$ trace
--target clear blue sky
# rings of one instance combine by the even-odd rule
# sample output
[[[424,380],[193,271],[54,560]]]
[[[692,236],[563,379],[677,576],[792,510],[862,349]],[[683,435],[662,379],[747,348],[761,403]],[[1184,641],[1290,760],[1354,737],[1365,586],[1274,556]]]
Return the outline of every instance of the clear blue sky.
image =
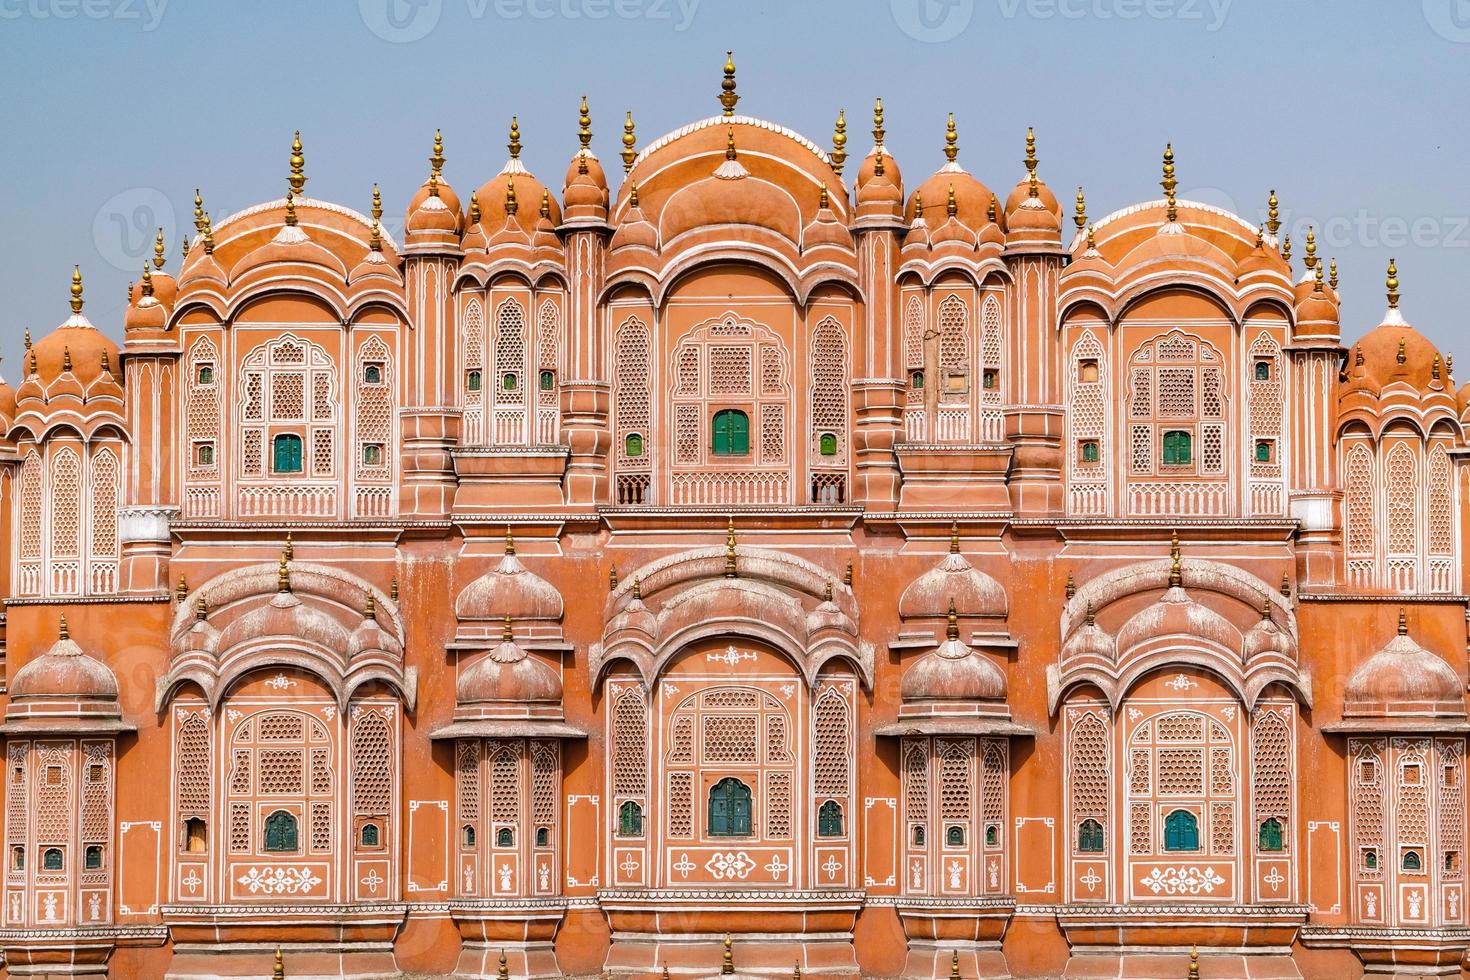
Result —
[[[641,145],[692,119],[714,114],[725,49],[735,48],[742,111],[781,122],[827,146],[837,108],[848,109],[852,153],[866,153],[873,96],[885,98],[890,145],[912,185],[939,166],[946,111],[958,117],[962,163],[1002,195],[1021,175],[1025,126],[1037,128],[1041,173],[1065,203],[1083,183],[1093,217],[1159,194],[1159,157],[1165,140],[1176,146],[1181,196],[1229,206],[1258,221],[1269,189],[1277,188],[1298,255],[1308,221],[1342,269],[1345,336],[1353,339],[1380,321],[1386,259],[1397,256],[1407,318],[1470,368],[1463,321],[1470,304],[1470,125],[1470,0],[494,0],[271,0],[0,0],[0,280],[7,298],[0,324],[1,371],[16,384],[23,328],[41,336],[64,318],[71,265],[83,264],[92,321],[120,337],[125,283],[138,274],[156,223],[166,224],[172,271],[197,184],[215,218],[283,193],[291,131],[303,131],[311,194],[365,210],[376,179],[395,228],[409,194],[424,178],[433,130],[444,128],[450,182],[465,194],[502,165],[508,117],[519,114],[529,167],[557,187],[575,145],[577,99],[590,95],[597,150],[615,174],[623,111],[634,110]]]

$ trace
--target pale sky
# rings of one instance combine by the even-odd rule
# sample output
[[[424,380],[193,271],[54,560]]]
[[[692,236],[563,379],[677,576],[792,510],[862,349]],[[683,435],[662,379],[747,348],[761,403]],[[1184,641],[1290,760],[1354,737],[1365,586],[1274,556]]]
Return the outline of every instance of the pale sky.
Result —
[[[0,215],[0,282],[8,298],[0,323],[0,372],[17,384],[22,329],[41,337],[66,317],[70,268],[82,264],[92,322],[119,338],[126,283],[137,276],[159,223],[166,227],[172,272],[198,185],[214,218],[284,193],[291,132],[301,129],[311,195],[367,211],[372,182],[380,181],[393,230],[411,193],[425,177],[434,128],[445,131],[448,180],[464,195],[501,168],[509,116],[518,113],[529,168],[557,188],[574,149],[578,98],[590,96],[596,150],[616,176],[623,113],[633,110],[641,144],[715,111],[725,49],[735,48],[742,112],[780,122],[826,147],[838,108],[848,110],[851,153],[867,153],[873,97],[885,99],[888,140],[911,188],[941,165],[946,112],[957,115],[962,164],[1003,197],[1021,176],[1025,126],[1036,127],[1042,175],[1066,206],[1083,183],[1093,217],[1157,196],[1162,145],[1175,145],[1181,197],[1228,207],[1252,222],[1262,219],[1268,191],[1276,187],[1299,264],[1306,224],[1317,225],[1320,254],[1338,259],[1349,343],[1382,319],[1386,260],[1397,257],[1406,318],[1470,366],[1463,319],[1470,304],[1470,119],[1470,0],[535,0],[270,0],[0,0]]]

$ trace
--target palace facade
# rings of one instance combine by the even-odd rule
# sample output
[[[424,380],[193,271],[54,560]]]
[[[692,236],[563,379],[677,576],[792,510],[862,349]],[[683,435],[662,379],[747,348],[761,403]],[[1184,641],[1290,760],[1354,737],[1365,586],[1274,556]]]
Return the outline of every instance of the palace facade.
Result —
[[[1186,977],[1266,978],[1459,975],[1467,924],[1465,489],[1470,388],[1401,311],[1393,266],[1383,323],[1340,326],[1337,276],[1308,233],[1297,272],[1272,198],[1263,223],[1176,198],[1173,149],[1164,151],[1161,197],[1092,219],[1080,188],[1064,207],[1043,179],[1031,136],[1016,185],[994,192],[965,168],[952,118],[933,175],[905,182],[875,110],[872,151],[849,157],[843,116],[829,150],[771,121],[738,113],[734,66],[727,64],[718,114],[640,146],[628,114],[620,162],[597,159],[585,100],[565,180],[544,183],[526,169],[514,120],[505,164],[464,197],[447,182],[440,138],[396,240],[374,187],[369,214],[310,197],[300,139],[292,146],[285,197],[216,221],[196,195],[195,232],[173,272],[162,243],[132,290],[120,347],[85,317],[82,273],[73,274],[70,317],[24,350],[18,384],[0,388],[5,800],[0,942],[8,977],[269,977],[278,960],[285,976],[657,976]]]

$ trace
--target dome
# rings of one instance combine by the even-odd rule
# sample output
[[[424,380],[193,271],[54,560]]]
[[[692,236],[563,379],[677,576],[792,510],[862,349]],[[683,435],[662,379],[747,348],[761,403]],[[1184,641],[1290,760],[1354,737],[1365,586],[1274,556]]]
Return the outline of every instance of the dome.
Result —
[[[306,641],[335,653],[346,648],[350,638],[348,631],[328,613],[304,602],[290,590],[289,561],[283,554],[278,566],[278,591],[267,603],[246,613],[227,625],[221,633],[219,648],[227,651],[240,644],[257,643],[266,638],[283,637]]]
[[[1338,333],[1339,307],[1327,291],[1322,278],[1322,269],[1319,263],[1315,268],[1314,280],[1304,291],[1299,293],[1296,305],[1296,333],[1303,334]]]
[[[516,558],[513,538],[507,533],[506,551],[497,567],[477,578],[462,590],[454,603],[458,620],[498,620],[506,616],[519,620],[557,620],[563,615],[563,599],[559,591],[542,578],[526,569]]]
[[[943,617],[952,606],[961,617],[1003,617],[1007,615],[1008,603],[1004,587],[992,577],[974,568],[959,552],[958,526],[952,526],[949,554],[936,566],[919,577],[906,588],[899,599],[899,614],[904,620]]]
[[[145,263],[142,276],[135,289],[136,293],[124,315],[124,329],[126,334],[133,334],[141,332],[160,332],[166,329],[168,310],[156,294],[156,279],[150,268]]]
[[[658,226],[660,240],[666,244],[674,241],[679,235],[720,225],[750,225],[766,229],[782,236],[795,245],[800,242],[803,225],[801,208],[791,193],[771,181],[754,176],[740,161],[732,126],[728,131],[725,159],[710,176],[687,185],[671,195],[660,211]]]
[[[31,348],[37,381],[49,397],[61,392],[52,386],[63,374],[69,374],[76,384],[72,393],[80,397],[104,372],[104,362],[109,368],[117,363],[118,348],[83,315],[83,288],[81,272],[78,266],[72,276],[71,295],[71,316]],[[72,384],[62,386],[71,390]]]
[[[1272,607],[1269,597],[1264,600],[1261,620],[1245,635],[1242,652],[1243,658],[1248,662],[1257,657],[1267,655],[1278,655],[1296,660],[1296,645],[1291,635],[1277,625],[1272,617]]]
[[[1362,338],[1352,349],[1349,371],[1349,388],[1368,388],[1376,393],[1394,383],[1408,384],[1420,392],[1448,390],[1448,371],[1439,349],[1404,319],[1398,308],[1398,284],[1395,265],[1391,262],[1389,268],[1389,307],[1381,324]]]
[[[459,235],[461,228],[461,216],[456,204],[452,204],[443,193],[449,189],[447,184],[440,184],[434,175],[429,180],[413,198],[405,220],[405,231],[407,236],[432,235],[436,236]]]
[[[402,656],[402,646],[394,636],[383,628],[377,621],[376,601],[370,592],[365,603],[362,622],[352,634],[346,648],[346,654],[350,658],[365,654],[381,653],[396,657]]]
[[[130,303],[136,304],[142,296],[145,281],[151,279],[154,295],[165,307],[172,308],[177,296],[178,285],[173,276],[164,271],[167,259],[163,228],[159,228],[154,245],[154,256],[151,263],[152,269],[140,280],[132,284],[129,296]]]
[[[58,639],[47,652],[34,658],[13,674],[8,688],[9,700],[1,733],[12,735],[30,732],[111,733],[135,730],[122,718],[118,698],[119,687],[115,675],[104,663],[88,655],[70,638],[64,613],[60,618]]]
[[[553,225],[561,224],[561,209],[554,195],[549,195],[549,189],[532,175],[520,160],[521,144],[517,120],[513,116],[508,143],[510,157],[499,173],[478,188],[475,195],[481,210],[481,222],[488,233],[499,231],[506,224],[507,218],[512,218],[528,235],[533,231],[539,217],[536,206],[545,197],[550,205],[550,219]]]
[[[606,632],[610,635],[625,631],[639,632],[651,638],[657,635],[657,621],[655,616],[642,601],[640,580],[635,578],[631,592],[631,597],[627,603],[612,619]]]
[[[1442,658],[1423,648],[1409,636],[1405,615],[1401,609],[1397,637],[1353,672],[1344,688],[1343,723],[1392,722],[1415,729],[1429,719],[1442,719],[1457,723],[1465,722],[1464,684],[1456,670]]]
[[[806,629],[808,637],[813,637],[826,630],[837,630],[856,635],[851,622],[833,600],[833,584],[829,581],[826,586],[823,600],[806,617]]]
[[[949,118],[944,151],[948,161],[944,166],[927,180],[911,195],[905,210],[905,219],[911,223],[921,217],[930,228],[939,227],[952,215],[964,226],[972,230],[978,230],[991,221],[988,215],[993,195],[989,188],[958,164],[958,135],[952,113]]]
[[[1007,682],[1004,674],[997,666],[959,640],[957,617],[952,605],[948,615],[947,639],[934,651],[923,656],[905,671],[901,681],[901,695],[904,701],[1004,701],[1007,691]]]
[[[1063,646],[1060,657],[1064,661],[1079,659],[1098,659],[1111,664],[1115,659],[1117,647],[1112,636],[1097,625],[1092,607],[1088,605],[1083,626],[1072,634]]]
[[[527,703],[546,702],[559,703],[562,696],[562,682],[557,672],[547,664],[531,658],[514,642],[511,616],[504,617],[504,629],[501,642],[473,665],[461,672],[456,684],[456,703],[462,708],[487,705],[499,702],[519,706]]]
[[[300,226],[298,212],[311,205],[298,205],[293,192],[289,192],[282,203],[281,223],[273,237],[245,252],[229,270],[229,281],[233,284],[255,270],[274,265],[288,264],[309,265],[325,269],[334,280],[347,278],[348,268],[342,258],[316,241]]]
[[[219,649],[220,632],[208,621],[208,607],[206,597],[201,593],[196,599],[195,620],[178,645],[181,653],[201,653],[213,656]]]
[[[621,220],[611,239],[609,250],[614,251],[624,248],[644,248],[655,251],[658,249],[658,234],[641,210],[636,183],[630,183],[628,206],[622,210]]]
[[[1183,587],[1182,563],[1177,537],[1172,546],[1173,565],[1170,574],[1169,588],[1157,602],[1143,609],[1130,618],[1117,633],[1115,648],[1124,655],[1138,646],[1169,637],[1187,637],[1220,647],[1237,654],[1241,651],[1242,638],[1239,630],[1222,615],[1190,597]]]
[[[1007,239],[1009,243],[1048,243],[1059,244],[1063,219],[1062,210],[1056,196],[1037,176],[1038,163],[1034,130],[1028,126],[1024,164],[1027,175],[1016,184],[1005,203]]]
[[[817,214],[802,232],[801,244],[805,250],[821,247],[833,247],[852,252],[854,248],[853,238],[846,225],[839,221],[831,208],[827,187],[823,184]]]
[[[609,192],[605,173],[597,157],[589,150],[592,137],[590,115],[587,101],[584,96],[580,104],[579,137],[581,148],[569,165],[564,182],[563,199],[567,222],[584,221],[599,224],[606,222],[608,216]]]

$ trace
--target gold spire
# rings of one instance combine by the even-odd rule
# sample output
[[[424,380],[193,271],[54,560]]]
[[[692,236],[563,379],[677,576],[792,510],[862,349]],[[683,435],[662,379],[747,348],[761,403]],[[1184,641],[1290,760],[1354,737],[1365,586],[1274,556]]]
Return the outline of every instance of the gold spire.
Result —
[[[1408,628],[1405,608],[1401,606],[1399,610],[1397,631],[1400,636],[1408,636]],[[64,618],[63,620],[63,629],[64,627]]]
[[[478,224],[482,218],[482,213],[478,198],[478,191],[471,191],[469,216],[472,223]]]
[[[987,209],[987,220],[994,224],[998,218],[998,201],[995,195],[992,193]]]
[[[514,175],[508,175],[505,200],[505,211],[508,216],[514,216],[518,214],[518,204],[515,191],[514,179]]]
[[[880,145],[876,150],[873,174],[874,178],[885,175],[884,152],[884,148]]]
[[[847,141],[846,129],[845,110],[840,110],[834,125],[833,148],[830,157],[834,171],[840,178],[847,155],[845,148]]]
[[[635,577],[632,587],[632,598],[640,601],[642,600],[641,589],[641,578]]]
[[[63,370],[69,373],[72,369],[73,365],[68,345],[63,347]]]
[[[732,948],[732,940],[730,934],[726,932],[723,942],[723,950],[721,971],[721,975],[732,975],[735,973],[733,965]]]
[[[549,190],[543,189],[539,212],[539,216],[543,219],[549,220],[551,216],[551,212]],[[585,166],[585,154],[582,158]]]
[[[391,580],[389,594],[390,600],[396,604],[399,599],[399,584],[396,577]]]
[[[737,151],[735,137],[735,133],[732,126],[727,133],[726,160],[733,161],[737,159]]]
[[[1390,309],[1397,309],[1399,300],[1399,283],[1395,260],[1391,258],[1388,265],[1386,283],[1388,303]]]
[[[518,160],[522,148],[517,117],[513,115],[509,132],[509,140],[507,147],[510,154],[510,159],[514,160]]]
[[[159,270],[163,269],[166,262],[166,250],[163,227],[159,227],[155,238],[153,263],[155,268]]]
[[[843,580],[844,585],[850,588],[852,586],[854,578],[854,566],[852,560],[846,562]]]
[[[825,583],[824,590],[824,601],[829,602],[833,601],[834,590],[833,583],[829,578]]]
[[[915,190],[914,197],[915,222],[923,220],[923,211],[924,207],[922,193],[922,188]]]
[[[186,260],[188,257],[190,250],[190,241],[189,236],[185,235],[181,237],[181,242],[180,246],[181,250],[181,259]]]
[[[884,144],[885,131],[884,126],[884,112],[882,98],[876,98],[873,113],[873,128],[872,132],[875,142],[875,146],[881,150]]]
[[[58,640],[69,640],[69,631],[67,622],[65,612],[62,612],[59,617],[58,632]]]
[[[729,516],[727,520],[726,552],[724,570],[724,578],[737,578],[736,551],[736,537],[733,516]]]
[[[1337,263],[1335,258],[1330,260],[1329,267],[1328,284],[1334,291],[1337,289],[1339,281]]]
[[[500,952],[498,965],[497,980],[509,980],[509,976],[508,965],[503,947]]]
[[[1314,279],[1313,292],[1319,294],[1323,292],[1324,288],[1324,280],[1323,269],[1320,263],[1314,263],[1313,267],[1314,273]]]
[[[376,181],[373,186],[372,197],[371,217],[376,221],[381,219],[383,212],[381,192]]]
[[[1085,621],[1087,626],[1095,626],[1096,620],[1094,606],[1090,600],[1086,605]]]
[[[1281,255],[1283,260],[1289,264],[1291,256],[1291,239],[1289,233],[1282,238]]]
[[[719,98],[725,117],[733,117],[736,105],[740,98],[736,91],[736,70],[733,60],[733,51],[728,51],[727,56],[727,61],[724,67],[724,77],[721,84],[721,93]]]
[[[952,521],[949,540],[949,553],[955,555],[960,554],[960,533],[957,521]]]
[[[622,139],[623,148],[621,155],[624,166],[625,174],[630,173],[637,156],[635,126],[631,111],[627,111]]]
[[[1264,226],[1258,225],[1256,228],[1255,248],[1259,249],[1263,247],[1264,241]]]
[[[370,239],[370,247],[371,251],[380,253],[382,249],[381,229],[379,220],[375,218],[372,223]]]
[[[1399,365],[1405,364],[1407,360],[1406,351],[1406,338],[1400,337],[1397,350],[1396,360]]]
[[[1026,155],[1024,159],[1024,165],[1029,177],[1035,178],[1039,161],[1036,155],[1036,141],[1033,127],[1028,126],[1026,138]]]
[[[793,971],[792,980],[801,980],[802,975],[799,961],[794,964]]]
[[[827,184],[824,180],[820,185],[819,196],[819,210],[826,210],[830,208],[830,198]]]
[[[1192,946],[1190,954],[1188,974],[1189,980],[1199,980],[1200,975],[1199,962],[1199,958],[1197,946]]]
[[[1087,245],[1088,249],[1095,249],[1096,245],[1095,232],[1095,227],[1089,223],[1087,233]]]
[[[101,352],[100,359],[102,372],[109,374],[111,373],[110,362],[110,357],[105,347]]]
[[[290,174],[288,178],[288,184],[291,191],[298,195],[302,194],[307,180],[304,170],[305,163],[299,130],[294,135],[291,148],[290,165]]]
[[[615,566],[609,568],[609,592],[615,591],[618,587],[618,574]]]
[[[958,137],[953,113],[951,112],[948,117],[945,139],[944,155],[950,163],[956,162],[958,151]]]
[[[1442,379],[1441,358],[1439,354],[1436,354],[1432,364],[1432,379],[1438,381]]]
[[[212,255],[214,248],[214,241],[212,229],[212,220],[208,212],[205,212],[203,216],[203,237],[204,247],[206,255]]]
[[[287,593],[291,592],[288,561],[287,555],[283,550],[278,563],[278,593]]]
[[[1087,224],[1087,216],[1084,192],[1083,187],[1079,185],[1075,199],[1074,214],[1074,223],[1079,234],[1083,231]]]
[[[273,969],[272,980],[285,980],[285,976],[283,964],[281,947],[276,947]]]
[[[440,196],[439,187],[439,175],[431,172],[427,182],[429,195],[436,198]]]
[[[1306,234],[1305,254],[1303,258],[1305,267],[1308,271],[1313,270],[1318,264],[1315,230],[1313,226],[1309,225]]]
[[[584,151],[588,149],[592,140],[591,121],[587,98],[584,94],[581,99],[579,117],[579,131],[578,136],[581,146]]]
[[[375,599],[372,593],[369,591],[365,593],[365,601],[363,613],[365,620],[376,620],[376,606]]]
[[[959,629],[955,599],[951,597],[949,603],[947,614],[947,620],[946,633],[947,639],[953,641],[959,639]]]
[[[288,191],[285,203],[285,224],[288,226],[296,226],[298,221],[295,209],[294,195],[294,191]]]
[[[1271,620],[1271,612],[1272,608],[1271,599],[1269,593],[1263,593],[1262,598],[1262,621],[1266,622]]]
[[[629,207],[635,209],[639,208],[639,204],[638,187],[637,182],[630,182]]]
[[[182,603],[185,599],[187,595],[188,589],[186,577],[181,574],[176,589],[176,601]]]
[[[511,642],[513,639],[513,633],[512,616],[507,612],[503,618],[502,638],[503,642]]]
[[[958,950],[952,950],[951,970],[949,976],[951,980],[961,980]]]
[[[288,561],[294,560],[294,544],[291,532],[288,529],[284,547],[284,552]]]
[[[208,615],[208,605],[205,595],[202,593],[197,597],[195,607],[196,620],[201,622],[206,620]]]
[[[444,147],[441,130],[436,129],[431,155],[429,159],[431,166],[431,176],[435,178],[442,178],[442,170],[445,162]]]
[[[1268,213],[1266,225],[1268,231],[1274,237],[1279,229],[1281,224],[1279,218],[1279,203],[1276,192],[1273,188],[1270,192],[1268,200]]]
[[[947,217],[954,218],[957,214],[958,208],[954,185],[950,184],[948,188],[946,208]]]
[[[151,269],[148,263],[145,262],[142,269],[141,286],[141,295],[149,297],[154,296],[154,288],[152,280]]]
[[[70,291],[70,307],[73,314],[80,314],[84,306],[83,289],[83,282],[79,265],[75,265],[71,280]]]
[[[1163,158],[1163,178],[1160,183],[1164,190],[1167,207],[1167,221],[1172,222],[1177,221],[1177,204],[1175,194],[1177,183],[1175,176],[1174,154],[1171,143],[1167,143]]]
[[[1074,574],[1069,571],[1064,588],[1064,592],[1067,600],[1070,601],[1075,597],[1077,591]]]
[[[504,554],[508,556],[514,556],[516,551],[512,528],[507,525],[505,536],[505,543]]]
[[[202,197],[200,191],[197,187],[194,202],[194,224],[197,232],[202,233],[204,226],[204,214]]]
[[[1169,579],[1169,584],[1172,589],[1182,587],[1182,552],[1177,530],[1172,533],[1171,544],[1171,567]]]
[[[584,175],[589,173],[588,164],[587,162],[589,151],[585,146],[579,150],[577,157],[578,163],[578,175]]]

